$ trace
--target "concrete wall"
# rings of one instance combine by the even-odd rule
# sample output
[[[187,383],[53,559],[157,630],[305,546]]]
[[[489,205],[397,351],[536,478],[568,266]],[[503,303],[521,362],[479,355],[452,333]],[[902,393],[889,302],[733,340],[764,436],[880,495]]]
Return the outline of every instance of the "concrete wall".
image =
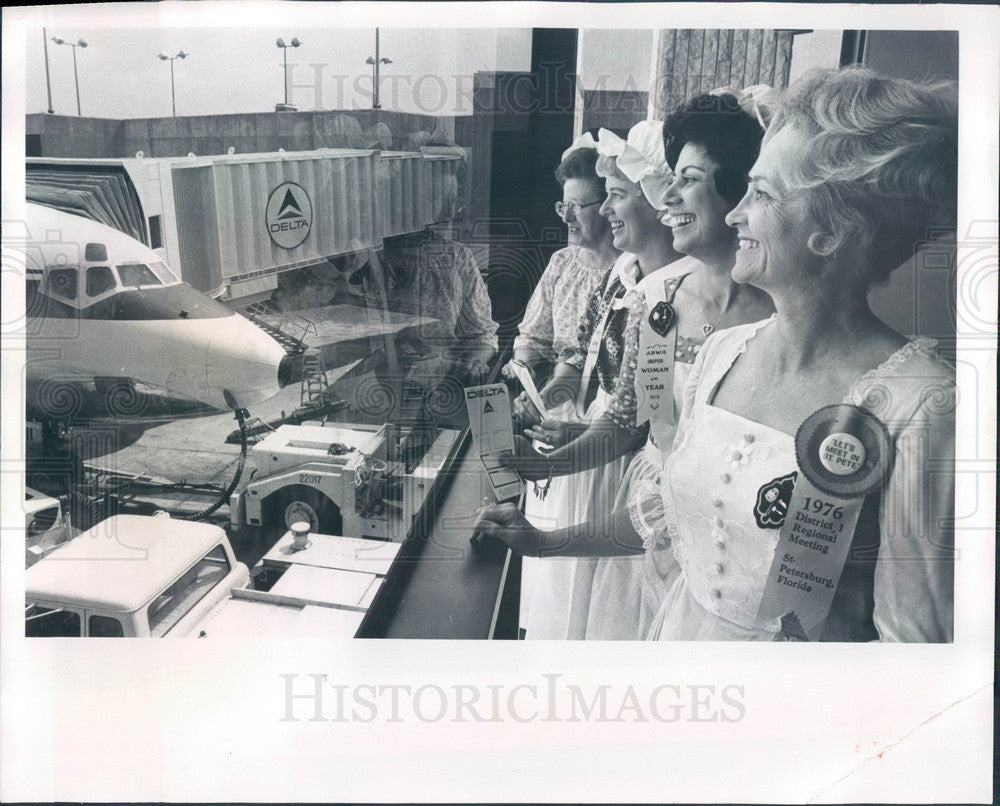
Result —
[[[36,149],[28,148],[28,154],[38,156],[96,158],[109,158],[126,155],[119,153],[119,133],[121,121],[109,119],[40,114],[27,114],[26,123],[26,133],[30,142],[32,135],[37,136]]]
[[[26,124],[27,138],[37,137],[33,150],[38,156],[100,158],[131,157],[140,151],[149,157],[225,154],[231,146],[238,154],[284,150],[309,150],[326,147],[405,149],[427,144],[428,136],[416,134],[422,131],[440,141],[455,139],[457,131],[455,119],[382,110],[355,110],[345,112],[331,111],[264,113],[115,120],[42,114],[28,114]],[[469,136],[468,124],[462,127],[463,138]],[[472,143],[458,141],[461,146]]]

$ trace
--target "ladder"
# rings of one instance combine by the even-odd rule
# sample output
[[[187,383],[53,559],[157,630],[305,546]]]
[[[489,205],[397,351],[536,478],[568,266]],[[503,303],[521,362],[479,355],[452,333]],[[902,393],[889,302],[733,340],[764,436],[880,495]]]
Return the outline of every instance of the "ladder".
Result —
[[[325,405],[328,386],[324,363],[318,350],[311,349],[305,351],[302,356],[302,375],[300,385],[300,405],[303,410],[320,409]]]
[[[295,313],[278,311],[269,300],[262,300],[246,307],[243,312],[245,316],[270,335],[284,348],[289,355],[302,355],[308,350],[304,340],[307,335],[317,333],[315,323],[307,318]]]

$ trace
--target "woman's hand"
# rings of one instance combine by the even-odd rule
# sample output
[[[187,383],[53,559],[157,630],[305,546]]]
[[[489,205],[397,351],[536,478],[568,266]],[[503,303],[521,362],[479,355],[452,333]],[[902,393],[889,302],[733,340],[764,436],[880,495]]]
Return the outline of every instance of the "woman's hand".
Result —
[[[470,541],[474,544],[489,539],[500,540],[517,553],[525,556],[536,557],[540,555],[544,542],[543,532],[532,526],[518,508],[511,503],[485,507],[480,510]]]
[[[514,419],[524,426],[534,426],[540,423],[542,419],[536,408],[531,402],[526,392],[522,392],[513,401]]]
[[[479,384],[484,383],[489,374],[488,360],[475,356],[450,358],[447,367],[447,371],[460,378],[464,382],[470,384]]]
[[[506,363],[501,370],[501,376],[509,380],[516,380],[517,378],[512,365],[516,362],[520,364],[523,368],[527,370],[533,381],[537,384],[538,380],[535,369],[524,360],[521,360],[515,357]]]
[[[524,436],[536,440],[555,448],[559,448],[567,444],[575,439],[586,430],[586,425],[549,419],[545,419],[538,424],[524,430]]]
[[[499,460],[502,465],[517,472],[524,478],[530,481],[536,481],[549,478],[551,469],[550,464],[547,458],[538,453],[533,449],[529,440],[520,436],[515,436],[515,454],[504,453],[500,455]]]

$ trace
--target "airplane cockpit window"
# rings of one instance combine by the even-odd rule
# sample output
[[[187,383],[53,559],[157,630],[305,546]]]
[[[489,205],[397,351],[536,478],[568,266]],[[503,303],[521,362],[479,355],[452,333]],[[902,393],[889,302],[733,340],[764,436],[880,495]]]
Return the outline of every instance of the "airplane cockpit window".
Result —
[[[150,267],[145,264],[139,263],[117,264],[118,273],[122,283],[127,288],[132,288],[144,286],[156,286],[164,284],[162,280],[158,277]]]
[[[107,246],[102,243],[93,242],[86,244],[85,251],[85,260],[89,262],[106,261],[108,260]]]
[[[48,271],[47,290],[52,296],[66,300],[75,301],[77,297],[78,281],[78,273],[76,267],[53,267]]]
[[[85,287],[86,292],[89,297],[96,297],[114,289],[116,286],[116,281],[113,271],[107,266],[96,266],[87,268]]]
[[[149,267],[164,285],[169,285],[180,281],[180,278],[171,271],[171,269],[162,262],[152,262]]]

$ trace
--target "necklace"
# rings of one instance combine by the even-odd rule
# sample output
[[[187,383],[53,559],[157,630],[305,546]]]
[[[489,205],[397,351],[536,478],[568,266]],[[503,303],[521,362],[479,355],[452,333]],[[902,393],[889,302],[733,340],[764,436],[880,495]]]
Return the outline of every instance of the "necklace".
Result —
[[[706,301],[705,297],[702,292],[702,288],[703,282],[701,274],[696,277],[697,283],[695,290],[701,304],[704,313],[709,307]],[[705,337],[706,337],[715,331],[716,327],[712,322],[705,322],[702,326],[702,331]],[[722,312],[722,315],[724,319],[724,312]]]

